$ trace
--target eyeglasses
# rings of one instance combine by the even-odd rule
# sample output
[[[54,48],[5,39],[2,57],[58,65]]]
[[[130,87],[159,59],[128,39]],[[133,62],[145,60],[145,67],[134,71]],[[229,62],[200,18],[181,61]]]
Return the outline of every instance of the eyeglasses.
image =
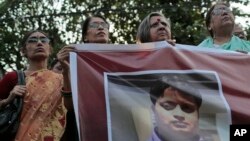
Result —
[[[28,43],[38,43],[40,41],[42,43],[48,43],[51,41],[46,37],[38,37],[40,38],[36,37],[32,37],[28,39],[27,42]]]
[[[165,110],[169,111],[175,109],[177,105],[180,105],[182,111],[184,111],[186,113],[193,113],[196,109],[197,108],[193,105],[187,104],[179,104],[174,102],[168,101],[166,102],[159,103],[159,105],[163,107]]]
[[[161,24],[165,27],[169,26],[168,25],[166,22],[160,21],[161,22],[156,22],[151,25],[150,24],[150,28],[155,28],[159,26]]]
[[[109,27],[109,25],[108,24],[104,22],[100,22],[100,23],[95,22],[93,23],[89,23],[89,26],[87,27],[96,29],[99,28],[101,26],[103,28],[104,28],[108,29]]]
[[[217,16],[222,14],[223,12],[228,13],[232,13],[232,11],[227,7],[219,7],[221,8],[217,8],[212,11],[212,14]]]

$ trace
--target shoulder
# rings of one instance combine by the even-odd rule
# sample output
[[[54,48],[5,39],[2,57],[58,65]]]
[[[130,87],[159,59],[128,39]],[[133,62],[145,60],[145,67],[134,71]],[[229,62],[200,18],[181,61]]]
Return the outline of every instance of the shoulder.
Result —
[[[244,44],[248,44],[249,46],[250,42],[250,41],[244,40],[238,37],[233,35],[232,38],[232,40],[230,41],[236,42],[240,42]]]
[[[8,72],[5,74],[0,82],[5,81],[14,81],[17,80],[17,75],[16,71],[11,71],[13,72]],[[16,81],[16,82],[17,82],[18,81]]]
[[[210,47],[213,43],[212,39],[213,38],[209,37],[207,38],[201,42],[198,46],[199,47]]]
[[[8,94],[13,88],[17,83],[18,79],[17,77],[17,73],[14,71],[12,72],[10,72],[6,73],[0,81],[0,98],[6,98],[4,97],[8,96]]]
[[[241,47],[241,49],[243,49],[245,51],[250,52],[250,41],[245,40],[238,38],[240,37],[234,36],[233,36],[231,41],[232,41],[235,46]]]

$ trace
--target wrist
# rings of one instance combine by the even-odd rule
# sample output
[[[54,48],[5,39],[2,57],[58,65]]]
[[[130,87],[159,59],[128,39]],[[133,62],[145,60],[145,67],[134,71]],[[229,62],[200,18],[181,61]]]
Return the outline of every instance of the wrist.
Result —
[[[0,108],[4,107],[5,106],[6,106],[7,101],[5,100],[7,99],[2,99],[0,102]]]
[[[63,68],[63,69],[62,73],[67,75],[68,73],[69,75],[69,68]]]
[[[72,97],[72,92],[70,90],[66,90],[62,89],[61,92],[62,96],[65,97]]]

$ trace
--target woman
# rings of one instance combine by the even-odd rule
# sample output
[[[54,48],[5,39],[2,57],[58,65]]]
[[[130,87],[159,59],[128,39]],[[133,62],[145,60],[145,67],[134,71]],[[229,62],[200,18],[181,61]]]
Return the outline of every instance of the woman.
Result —
[[[83,22],[82,27],[82,41],[85,43],[102,43],[104,44],[109,42],[109,25],[105,19],[105,18],[99,15],[95,15],[90,17],[89,17]],[[67,127],[64,136],[63,140],[78,140],[77,132],[75,122],[75,116],[73,111],[71,109],[67,115],[67,124],[68,122]],[[65,46],[58,52],[57,56],[58,60],[63,68],[68,70],[69,68],[69,52],[74,52],[75,50],[75,48],[70,46]],[[68,81],[64,83],[67,84],[71,83],[69,82],[70,74],[68,74],[67,79]],[[68,107],[72,107],[72,101],[68,103],[64,103],[68,105]],[[69,86],[65,86],[63,87],[67,87]]]
[[[229,8],[229,5],[228,5],[224,3],[217,3],[211,7],[206,16],[206,26],[209,32],[211,37],[207,39],[206,39],[201,43],[197,46],[203,47],[214,48],[219,48],[227,50],[231,50],[243,52],[249,52],[250,50],[250,42],[241,39],[236,36],[233,35],[234,26],[235,22],[235,18],[232,12]]]
[[[54,72],[47,69],[47,63],[49,56],[52,52],[52,48],[47,34],[41,31],[36,30],[27,33],[21,42],[21,51],[23,56],[27,58],[28,64],[27,70],[23,71],[26,77],[26,86],[17,85],[17,76],[16,72],[11,72],[6,74],[0,82],[0,97],[1,101],[4,101],[1,106],[5,106],[17,96],[22,96],[24,101],[20,122],[20,126],[16,135],[15,140],[24,141],[32,141],[30,140],[39,141],[59,141],[61,138],[65,129],[65,120],[67,111],[63,103],[64,103],[62,98],[61,91],[63,84],[63,79],[62,75]],[[68,69],[64,69],[63,74],[67,74]],[[65,90],[69,89],[67,84],[64,84]]]

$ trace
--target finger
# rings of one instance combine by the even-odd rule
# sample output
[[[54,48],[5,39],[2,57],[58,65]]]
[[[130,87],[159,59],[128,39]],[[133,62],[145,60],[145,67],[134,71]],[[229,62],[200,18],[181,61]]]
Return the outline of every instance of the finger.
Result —
[[[64,58],[70,55],[68,54],[70,53],[59,53],[61,54],[57,54],[57,58]]]
[[[236,50],[236,51],[241,53],[248,54],[248,52],[240,50]]]
[[[168,42],[168,43],[174,46],[175,46],[176,39],[175,41],[175,39],[171,40],[172,39],[166,41]]]
[[[71,46],[66,46],[65,49],[73,50],[77,49],[75,47]]]
[[[23,90],[21,91],[26,91],[26,86],[24,85],[20,85],[16,86],[13,90],[16,91]]]
[[[65,60],[64,59],[63,63],[68,66],[69,66],[69,62]]]
[[[26,93],[26,89],[19,89],[14,92],[21,93]]]
[[[26,85],[17,85],[18,88],[25,88],[26,90]]]
[[[69,67],[69,62],[67,60],[63,60],[65,61],[62,61],[61,66],[62,64],[63,69],[68,69]]]
[[[58,53],[57,56],[58,59],[62,59],[68,57],[69,56],[69,52],[60,52],[62,53]]]
[[[66,46],[62,48],[59,52],[69,52],[77,50],[75,48],[75,47],[70,46]]]
[[[58,58],[58,61],[62,64],[64,64],[64,60],[65,61],[69,62],[69,56],[65,56],[61,58]]]
[[[58,56],[68,54],[71,52],[74,52],[76,50],[72,49],[67,49],[69,50],[64,50],[60,51],[57,55],[60,55]]]
[[[66,46],[64,47],[60,50],[59,50],[58,54],[68,53],[76,50],[75,47],[70,46]]]
[[[76,47],[73,46],[67,45],[62,48],[64,49],[70,48],[74,49]]]
[[[15,96],[24,96],[25,93],[23,92],[15,92]]]

